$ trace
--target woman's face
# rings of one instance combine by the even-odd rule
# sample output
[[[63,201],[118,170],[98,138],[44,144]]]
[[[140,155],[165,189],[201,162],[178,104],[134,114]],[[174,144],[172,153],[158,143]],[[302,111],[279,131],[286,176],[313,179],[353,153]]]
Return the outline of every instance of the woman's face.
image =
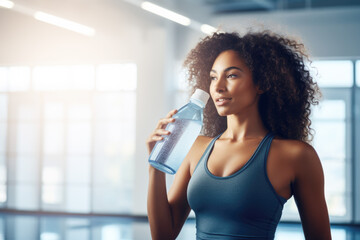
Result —
[[[228,50],[219,54],[215,60],[210,73],[211,82],[210,85],[210,94],[220,116],[235,114],[235,115],[245,113],[253,108],[257,108],[257,105],[259,97],[259,90],[254,84],[252,78],[252,74],[250,70],[234,50]]]

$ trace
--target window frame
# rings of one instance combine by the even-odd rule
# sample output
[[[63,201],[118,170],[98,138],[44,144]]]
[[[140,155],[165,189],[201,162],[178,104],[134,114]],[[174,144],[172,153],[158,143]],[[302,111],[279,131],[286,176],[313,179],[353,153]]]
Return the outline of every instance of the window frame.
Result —
[[[330,216],[330,221],[333,223],[347,223],[351,222],[353,215],[353,203],[352,199],[354,198],[353,187],[353,175],[352,168],[353,162],[352,149],[354,148],[352,132],[353,132],[352,110],[353,106],[352,95],[352,87],[350,88],[343,87],[343,88],[336,87],[334,88],[320,88],[324,99],[329,100],[343,100],[345,103],[345,166],[345,175],[346,179],[345,191],[345,196],[346,212],[345,216],[341,217],[335,216]]]

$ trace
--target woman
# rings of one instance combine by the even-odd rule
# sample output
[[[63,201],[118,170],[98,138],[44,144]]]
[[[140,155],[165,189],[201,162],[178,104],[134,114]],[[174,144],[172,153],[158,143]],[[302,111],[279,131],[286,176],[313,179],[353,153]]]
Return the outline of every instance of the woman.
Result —
[[[309,117],[311,104],[317,104],[318,89],[304,64],[306,56],[302,45],[295,41],[268,31],[257,33],[250,32],[243,36],[236,33],[217,33],[203,39],[189,54],[184,65],[189,69],[189,81],[193,89],[200,88],[210,93],[211,99],[205,108],[203,134],[197,138],[178,171],[170,190],[166,192],[165,174],[149,166],[148,216],[153,239],[176,239],[192,208],[196,216],[197,239],[273,239],[277,224],[281,216],[283,205],[290,197],[294,196],[301,218],[305,239],[331,239],[329,220],[324,194],[324,178],[321,164],[316,152],[307,142],[311,141],[310,121]],[[149,154],[156,142],[163,139],[162,135],[172,134],[164,129],[168,123],[175,121],[172,117],[177,111],[176,109],[169,112],[166,118],[160,120],[156,128],[146,141]]]

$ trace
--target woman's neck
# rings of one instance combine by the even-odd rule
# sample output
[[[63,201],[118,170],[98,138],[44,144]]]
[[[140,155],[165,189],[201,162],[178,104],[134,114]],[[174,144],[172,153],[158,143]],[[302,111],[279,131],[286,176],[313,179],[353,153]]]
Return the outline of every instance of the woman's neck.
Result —
[[[251,111],[241,114],[233,114],[227,116],[227,128],[222,136],[222,137],[230,139],[232,141],[243,141],[247,139],[252,138],[262,137],[266,135],[268,131],[265,127],[259,113],[257,109],[255,111]]]

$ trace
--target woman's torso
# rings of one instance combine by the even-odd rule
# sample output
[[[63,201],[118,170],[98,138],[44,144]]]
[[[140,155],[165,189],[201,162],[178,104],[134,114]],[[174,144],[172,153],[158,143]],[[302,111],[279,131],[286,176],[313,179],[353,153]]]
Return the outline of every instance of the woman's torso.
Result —
[[[278,139],[275,137],[272,141],[268,155],[266,170],[270,182],[277,194],[286,199],[290,198],[292,193],[291,186],[291,182],[295,180],[294,161],[294,156],[298,150],[301,147],[299,142],[294,140],[288,140]],[[220,137],[215,142],[208,160],[208,169],[214,175],[222,177],[231,175],[241,169],[250,158],[258,146],[262,139],[260,138],[244,143],[237,144],[235,143],[229,143],[229,141]],[[204,136],[199,136],[196,152],[194,150],[194,156],[190,157],[190,174],[192,175],[200,159],[213,138]]]
[[[234,142],[224,138],[214,138],[201,137],[202,144],[198,144],[199,152],[204,154],[190,159],[199,159],[190,161],[190,170],[192,174],[197,171],[190,181],[188,191],[190,197],[189,202],[194,208],[197,218],[198,239],[202,236],[208,239],[210,233],[213,240],[214,233],[221,232],[220,238],[234,236],[240,236],[243,232],[247,237],[254,233],[268,237],[272,237],[281,215],[282,206],[291,195],[291,184],[294,175],[291,160],[291,152],[284,151],[284,145],[288,147],[295,142],[274,139],[271,133],[264,138],[255,138],[240,142]],[[213,231],[217,226],[221,227]],[[225,229],[223,233],[221,229]]]

